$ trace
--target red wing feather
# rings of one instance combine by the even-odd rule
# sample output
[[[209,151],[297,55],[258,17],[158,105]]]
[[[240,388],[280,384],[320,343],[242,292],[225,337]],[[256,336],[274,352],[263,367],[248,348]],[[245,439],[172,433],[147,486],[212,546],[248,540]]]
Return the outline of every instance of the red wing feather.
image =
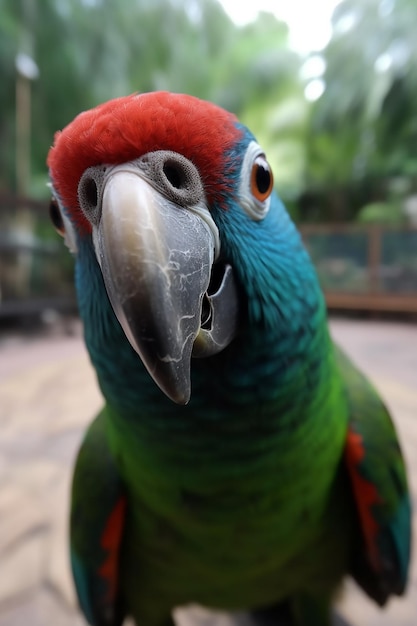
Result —
[[[116,598],[118,574],[119,570],[119,562],[120,548],[125,519],[126,503],[126,499],[123,495],[117,502],[109,517],[101,537],[101,546],[108,554],[106,559],[98,571],[99,576],[105,579],[108,589],[105,602],[114,603]]]
[[[351,425],[348,430],[345,452],[345,458],[350,476],[355,498],[369,559],[373,567],[377,572],[380,568],[380,557],[376,541],[378,533],[378,524],[373,515],[372,509],[374,505],[379,504],[381,501],[376,488],[374,484],[364,478],[361,472],[361,465],[365,455],[365,450],[361,435],[353,431]]]

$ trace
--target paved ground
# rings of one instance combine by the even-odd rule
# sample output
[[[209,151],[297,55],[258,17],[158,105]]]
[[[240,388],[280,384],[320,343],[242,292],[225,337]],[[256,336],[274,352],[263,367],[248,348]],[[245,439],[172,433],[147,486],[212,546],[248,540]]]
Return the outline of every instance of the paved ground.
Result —
[[[84,623],[78,614],[68,568],[66,540],[69,482],[72,463],[84,428],[100,405],[100,396],[81,340],[79,327],[75,324],[71,337],[60,332],[31,338],[14,335],[0,337],[0,626],[79,626]],[[335,320],[332,324],[333,334],[378,387],[394,414],[408,462],[415,508],[417,499],[417,326]],[[392,601],[387,610],[381,612],[349,583],[341,604],[341,610],[353,626],[417,626],[417,563],[415,559],[408,595],[405,599]],[[200,625],[208,624],[206,616],[196,613],[179,616],[182,623],[198,621]]]

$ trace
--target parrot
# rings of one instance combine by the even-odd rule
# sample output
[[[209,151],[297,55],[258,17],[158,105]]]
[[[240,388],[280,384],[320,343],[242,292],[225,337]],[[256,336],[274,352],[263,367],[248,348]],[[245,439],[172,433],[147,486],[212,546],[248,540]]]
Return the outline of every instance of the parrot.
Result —
[[[231,112],[194,96],[161,91],[120,96],[82,112],[55,136],[47,158],[51,190],[50,217],[75,259],[75,283],[85,342],[105,405],[86,431],[79,450],[72,479],[69,538],[72,573],[81,611],[91,626],[120,626],[129,617],[139,626],[171,626],[176,608],[195,604],[215,610],[271,616],[276,626],[330,626],[336,599],[346,577],[351,576],[371,599],[383,608],[390,596],[405,594],[411,550],[411,507],[405,463],[392,419],[375,388],[331,339],[324,296],[306,247],[277,192],[268,158],[252,132]]]

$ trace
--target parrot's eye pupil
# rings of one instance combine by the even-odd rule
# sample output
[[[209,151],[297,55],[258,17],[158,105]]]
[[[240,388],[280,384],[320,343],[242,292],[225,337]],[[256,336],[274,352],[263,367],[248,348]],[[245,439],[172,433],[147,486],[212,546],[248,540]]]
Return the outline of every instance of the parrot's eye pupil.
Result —
[[[65,231],[65,227],[64,223],[58,203],[56,199],[52,197],[49,207],[49,212],[51,220],[55,228],[59,234],[64,235]]]
[[[185,180],[183,171],[179,168],[177,164],[168,162],[163,165],[163,171],[165,175],[169,182],[174,188],[179,189],[183,188]]]
[[[256,181],[258,189],[260,193],[264,193],[268,191],[270,184],[271,176],[270,171],[261,165],[259,165],[257,169],[256,176]]]
[[[251,192],[256,199],[262,202],[266,200],[272,192],[273,186],[273,176],[269,164],[264,155],[258,155],[253,163],[251,175]]]

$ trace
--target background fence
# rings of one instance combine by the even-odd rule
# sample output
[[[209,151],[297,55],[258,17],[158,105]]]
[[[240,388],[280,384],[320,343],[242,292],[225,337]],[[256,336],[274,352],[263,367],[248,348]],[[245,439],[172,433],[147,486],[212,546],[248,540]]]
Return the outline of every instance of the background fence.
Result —
[[[417,312],[417,228],[407,227],[340,225],[333,225],[302,226],[303,238],[317,269],[321,284],[324,290],[329,308],[407,312]]]
[[[361,226],[348,224],[332,225],[301,225],[302,236],[315,264],[329,309],[388,311],[402,313],[417,312],[417,228],[405,227]],[[48,203],[0,194],[0,317],[37,313],[48,308],[59,310],[75,310],[75,294],[73,282],[73,259],[52,227],[48,216]]]
[[[75,310],[75,295],[73,283],[73,260],[61,240],[52,227],[48,212],[48,203],[26,199],[22,199],[7,195],[0,195],[0,317],[12,317],[22,315],[39,313],[47,308],[64,311]]]

